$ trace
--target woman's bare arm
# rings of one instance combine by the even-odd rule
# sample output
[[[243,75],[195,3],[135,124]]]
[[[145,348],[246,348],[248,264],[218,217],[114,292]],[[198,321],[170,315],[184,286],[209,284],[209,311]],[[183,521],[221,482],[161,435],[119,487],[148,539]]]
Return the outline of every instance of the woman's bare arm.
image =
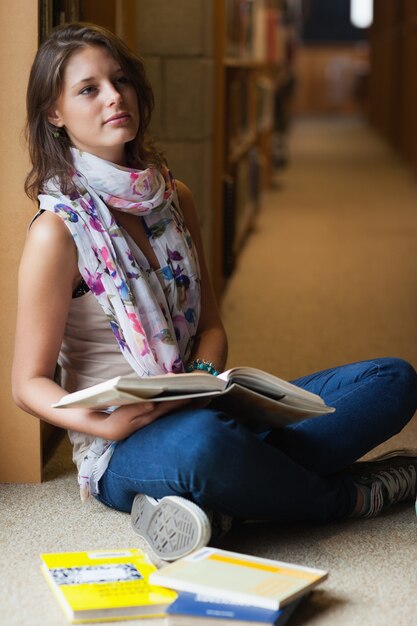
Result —
[[[68,230],[59,217],[44,212],[33,224],[29,231],[20,266],[18,285],[18,306],[12,381],[13,394],[16,404],[25,411],[57,426],[113,440],[122,439],[158,417],[152,403],[136,404],[120,408],[110,415],[102,412],[85,409],[55,409],[50,406],[67,393],[54,380],[55,369],[71,301],[73,288],[79,279],[75,245]]]

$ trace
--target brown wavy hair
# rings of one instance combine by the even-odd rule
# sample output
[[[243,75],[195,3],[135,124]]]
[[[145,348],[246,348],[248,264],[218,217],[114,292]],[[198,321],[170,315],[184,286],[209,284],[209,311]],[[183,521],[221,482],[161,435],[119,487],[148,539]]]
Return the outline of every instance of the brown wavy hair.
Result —
[[[26,135],[32,167],[25,181],[25,191],[30,198],[35,199],[49,179],[57,178],[64,194],[72,191],[71,177],[72,163],[70,149],[71,143],[64,129],[59,129],[59,138],[53,135],[58,131],[48,120],[48,115],[62,92],[66,64],[73,53],[87,46],[103,46],[120,64],[136,91],[140,116],[138,133],[134,139],[126,144],[126,159],[131,165],[146,166],[150,164],[160,168],[164,163],[164,158],[154,145],[148,133],[148,129],[154,104],[153,92],[145,71],[144,63],[118,36],[104,28],[93,24],[83,23],[70,23],[62,26],[53,31],[40,47],[35,57],[30,74],[27,92],[27,112]]]

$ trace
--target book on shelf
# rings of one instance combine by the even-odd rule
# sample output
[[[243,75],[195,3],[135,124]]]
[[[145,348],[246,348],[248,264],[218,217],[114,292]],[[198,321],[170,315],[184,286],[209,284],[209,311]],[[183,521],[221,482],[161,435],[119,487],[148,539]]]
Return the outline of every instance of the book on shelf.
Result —
[[[168,607],[177,597],[176,592],[149,583],[149,575],[157,569],[142,551],[137,549],[126,550],[79,552],[45,553],[40,555],[42,563],[41,569],[70,623],[84,623],[94,621],[111,621],[164,616]]]
[[[276,7],[269,7],[266,11],[266,59],[268,63],[277,64],[284,61],[283,41],[284,39],[284,30],[282,24],[282,15],[280,10]]]
[[[226,52],[228,56],[246,58],[251,54],[253,33],[253,0],[226,0],[226,4],[225,8],[226,14]]]
[[[256,127],[255,119],[256,109],[255,93],[252,87],[253,77],[243,68],[234,68],[229,73],[227,88],[227,142],[228,158],[233,159],[244,150],[245,144],[252,143],[255,137]]]
[[[266,5],[265,0],[257,0],[254,5],[253,18],[253,31],[252,52],[254,60],[259,63],[264,63],[266,58],[266,42],[267,38],[266,19]]]
[[[235,267],[236,250],[234,246],[235,232],[235,197],[236,187],[234,178],[231,176],[225,176],[223,182],[223,250],[222,259],[223,275],[227,277],[231,276]]]
[[[260,206],[261,190],[261,171],[262,169],[261,164],[262,158],[258,146],[253,146],[248,152],[247,158],[248,160],[248,195],[257,210]]]
[[[150,575],[151,583],[167,587],[179,592],[187,592],[203,594],[236,603],[244,603],[271,610],[276,610],[304,595],[314,587],[326,579],[328,571],[301,566],[269,559],[232,552],[210,547],[201,549],[166,566]]]
[[[237,54],[236,43],[238,37],[237,34],[237,26],[235,18],[235,10],[234,6],[236,0],[226,0],[225,9],[225,48],[226,56],[234,57]]]
[[[319,396],[259,369],[248,367],[235,367],[215,376],[205,372],[177,374],[168,374],[141,378],[134,374],[116,377],[88,388],[63,396],[59,402],[53,405],[57,408],[82,407],[101,409],[144,401],[160,401],[186,399],[207,398],[213,402],[219,400],[218,406],[226,411],[236,412],[236,418],[243,422],[265,423],[277,427],[299,421],[306,418],[335,411],[332,407],[327,406]]]
[[[238,161],[236,165],[235,172],[236,198],[235,215],[235,248],[239,249],[247,232],[249,219],[255,212],[255,203],[249,193],[249,164],[248,155],[246,155]]]
[[[170,626],[226,626],[283,626],[290,618],[301,600],[297,599],[281,608],[276,610],[260,608],[246,604],[236,604],[226,600],[204,595],[185,592],[180,592],[177,599],[168,607],[167,612]]]
[[[243,62],[250,61],[257,63],[269,63],[274,64],[284,61],[283,49],[285,41],[286,31],[284,22],[285,12],[278,2],[269,0],[226,0],[225,9],[226,31],[226,55],[232,58],[239,59]]]
[[[257,128],[259,132],[272,132],[274,128],[274,110],[276,87],[273,80],[270,77],[262,76],[258,79],[256,87],[258,96],[257,103]]]

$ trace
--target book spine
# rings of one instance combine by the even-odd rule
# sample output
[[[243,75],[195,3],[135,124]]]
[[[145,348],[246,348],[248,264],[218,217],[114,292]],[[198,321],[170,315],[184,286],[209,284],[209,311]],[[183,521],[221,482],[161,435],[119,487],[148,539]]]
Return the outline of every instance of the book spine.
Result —
[[[225,277],[229,277],[232,274],[235,267],[235,248],[234,244],[235,236],[235,181],[231,176],[227,176],[223,183],[223,205],[224,209],[223,214],[223,273]]]

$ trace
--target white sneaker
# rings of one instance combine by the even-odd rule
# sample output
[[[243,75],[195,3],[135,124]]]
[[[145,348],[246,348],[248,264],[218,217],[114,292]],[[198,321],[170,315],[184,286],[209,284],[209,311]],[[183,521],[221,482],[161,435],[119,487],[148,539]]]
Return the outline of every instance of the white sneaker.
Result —
[[[194,503],[184,498],[177,496],[167,496],[158,500],[142,494],[137,494],[134,500],[131,513],[131,523],[134,530],[142,539],[145,544],[144,549],[150,554],[151,558],[166,561],[175,560],[207,545],[211,535],[211,525],[206,513]]]

